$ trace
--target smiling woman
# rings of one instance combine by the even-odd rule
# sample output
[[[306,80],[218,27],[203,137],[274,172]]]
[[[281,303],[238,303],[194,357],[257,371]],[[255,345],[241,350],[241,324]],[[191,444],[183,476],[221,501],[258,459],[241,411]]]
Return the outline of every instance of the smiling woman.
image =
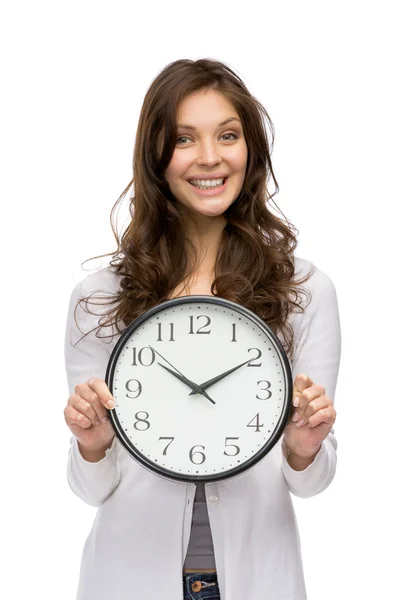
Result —
[[[178,296],[197,293],[214,294],[246,306],[267,322],[276,333],[281,332],[285,349],[290,356],[293,350],[293,330],[287,318],[292,309],[303,311],[301,295],[309,296],[308,291],[300,287],[312,273],[304,273],[298,278],[292,254],[297,244],[295,227],[269,210],[268,203],[279,190],[273,170],[271,158],[275,130],[266,109],[250,93],[240,78],[226,65],[218,61],[205,59],[194,61],[183,59],[170,64],[155,78],[145,96],[139,119],[133,159],[133,177],[112,209],[111,220],[118,205],[132,188],[130,212],[133,217],[121,239],[113,226],[118,245],[110,263],[121,280],[121,291],[114,296],[115,311],[111,309],[102,319],[103,326],[115,326],[120,333],[139,315],[159,302]],[[222,186],[209,189],[211,179],[222,179]],[[269,193],[268,182],[272,177],[276,192]]]
[[[293,256],[297,243],[294,227],[268,209],[273,196],[267,186],[270,176],[278,189],[271,162],[274,129],[265,108],[253,97],[239,77],[224,63],[207,59],[193,61],[184,59],[168,64],[149,86],[140,114],[133,160],[133,178],[118,200],[122,200],[133,185],[130,209],[132,219],[121,238],[113,229],[118,245],[109,266],[87,276],[71,293],[65,339],[65,356],[70,395],[64,414],[72,435],[67,477],[73,491],[84,501],[100,508],[85,546],[77,600],[131,600],[132,596],[154,600],[201,600],[207,598],[230,600],[265,600],[266,594],[274,600],[306,600],[299,538],[290,493],[304,498],[322,492],[333,479],[336,463],[336,442],[332,428],[336,416],[333,405],[340,355],[340,329],[335,289],[328,276],[306,260]],[[212,317],[189,310],[184,320],[165,315],[143,347],[126,351],[128,377],[118,389],[129,392],[124,401],[135,407],[137,422],[122,425],[124,432],[133,427],[144,447],[142,432],[149,429],[153,398],[160,402],[162,424],[186,435],[192,447],[189,459],[185,444],[179,458],[196,464],[207,457],[197,436],[206,429],[210,443],[217,439],[209,419],[199,425],[199,417],[183,427],[181,413],[201,395],[209,411],[224,405],[214,400],[215,391],[235,380],[236,413],[254,448],[258,447],[254,437],[263,427],[257,403],[271,400],[268,384],[252,367],[261,367],[261,350],[256,347],[260,337],[250,324],[253,339],[245,356],[228,354],[236,350],[246,308],[271,328],[283,347],[296,377],[288,386],[287,407],[292,419],[283,421],[283,434],[267,455],[238,476],[193,483],[159,477],[128,455],[116,436],[108,418],[115,402],[104,378],[111,354],[124,331],[145,312],[172,298],[192,296],[218,296],[210,304],[234,302],[242,307],[236,323],[228,315],[226,345],[218,347],[206,325]],[[158,377],[178,384],[169,404],[164,394],[145,393],[157,379],[148,369],[149,351],[161,359]],[[225,428],[225,454],[229,457],[241,450],[230,409],[221,418]],[[200,333],[210,333],[201,355],[198,344],[172,355],[167,348],[180,335],[193,340]],[[164,457],[174,434],[164,430],[153,438],[164,442]],[[282,372],[273,353],[271,367],[277,371],[277,391],[282,392]],[[148,388],[130,373],[140,362]],[[222,355],[228,360],[218,369],[202,370],[219,362]],[[182,386],[194,393],[178,399]],[[254,410],[248,418],[242,417],[253,401]],[[197,360],[202,366],[201,376],[193,370]],[[91,310],[88,305],[104,305],[100,311]],[[175,305],[192,301],[186,299],[167,303]],[[141,319],[134,326],[146,331]],[[247,390],[256,390],[250,402]]]
[[[182,214],[198,224],[205,234],[209,229],[209,220],[201,217],[214,217],[214,232],[218,221],[222,232],[226,224],[224,214],[239,195],[244,181],[248,155],[246,142],[239,116],[223,94],[210,90],[203,90],[186,97],[179,105],[177,117],[179,123],[191,123],[191,125],[178,125],[179,134],[191,130],[191,135],[181,135],[177,138],[177,146],[165,173],[165,177],[174,196],[182,205]],[[208,202],[202,199],[209,198]],[[229,131],[228,127],[235,132]]]

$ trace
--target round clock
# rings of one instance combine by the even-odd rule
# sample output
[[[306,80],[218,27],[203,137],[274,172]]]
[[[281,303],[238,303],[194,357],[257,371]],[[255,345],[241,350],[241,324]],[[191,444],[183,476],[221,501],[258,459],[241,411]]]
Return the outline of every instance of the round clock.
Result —
[[[166,301],[148,310],[128,326],[114,347],[106,371],[106,382],[115,400],[115,408],[110,411],[110,418],[117,437],[131,456],[156,474],[180,481],[209,482],[237,475],[252,466],[267,454],[279,439],[288,420],[292,401],[292,375],[289,361],[277,336],[257,315],[236,303],[212,296],[185,296]]]

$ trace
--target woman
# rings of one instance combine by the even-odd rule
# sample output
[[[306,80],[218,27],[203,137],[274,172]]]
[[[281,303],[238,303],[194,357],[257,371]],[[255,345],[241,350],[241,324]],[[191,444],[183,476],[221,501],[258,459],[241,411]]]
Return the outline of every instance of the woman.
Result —
[[[133,178],[121,196],[134,184],[130,223],[120,241],[110,266],[89,275],[72,290],[64,344],[70,396],[63,415],[73,434],[68,463],[68,482],[76,495],[99,510],[84,548],[78,592],[79,600],[211,598],[227,600],[303,600],[306,596],[297,528],[290,493],[307,498],[323,491],[333,479],[336,465],[336,442],[332,428],[336,415],[333,402],[340,360],[340,327],[335,289],[329,277],[308,261],[292,256],[297,243],[292,229],[268,209],[269,194],[266,185],[273,172],[264,116],[273,131],[269,116],[230,67],[214,60],[179,60],[167,66],[150,85],[141,110],[134,153]],[[292,415],[281,439],[262,461],[237,477],[205,485],[185,484],[157,477],[131,458],[120,444],[107,417],[107,408],[113,408],[113,399],[104,380],[107,363],[117,339],[132,320],[151,307],[170,298],[195,294],[216,295],[236,302],[256,312],[277,333],[290,359],[294,380]],[[104,307],[93,313],[88,304]]]

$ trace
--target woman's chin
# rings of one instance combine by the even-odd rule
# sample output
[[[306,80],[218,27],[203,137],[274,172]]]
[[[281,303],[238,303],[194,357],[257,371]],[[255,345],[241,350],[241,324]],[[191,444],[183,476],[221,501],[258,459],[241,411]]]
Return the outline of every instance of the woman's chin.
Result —
[[[227,207],[217,210],[203,210],[193,211],[193,215],[198,218],[215,218],[222,217],[226,211]]]
[[[218,217],[224,215],[224,214],[231,204],[231,202],[227,202],[226,200],[218,202],[217,201],[209,202],[204,202],[193,207],[193,212],[199,216],[210,217]]]

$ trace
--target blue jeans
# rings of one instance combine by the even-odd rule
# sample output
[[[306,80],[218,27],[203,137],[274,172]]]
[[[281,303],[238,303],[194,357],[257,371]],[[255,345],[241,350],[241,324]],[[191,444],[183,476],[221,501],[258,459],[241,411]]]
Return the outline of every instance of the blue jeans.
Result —
[[[183,580],[184,600],[220,600],[220,595],[217,578],[217,574],[212,572],[200,573],[191,573],[183,574]]]

